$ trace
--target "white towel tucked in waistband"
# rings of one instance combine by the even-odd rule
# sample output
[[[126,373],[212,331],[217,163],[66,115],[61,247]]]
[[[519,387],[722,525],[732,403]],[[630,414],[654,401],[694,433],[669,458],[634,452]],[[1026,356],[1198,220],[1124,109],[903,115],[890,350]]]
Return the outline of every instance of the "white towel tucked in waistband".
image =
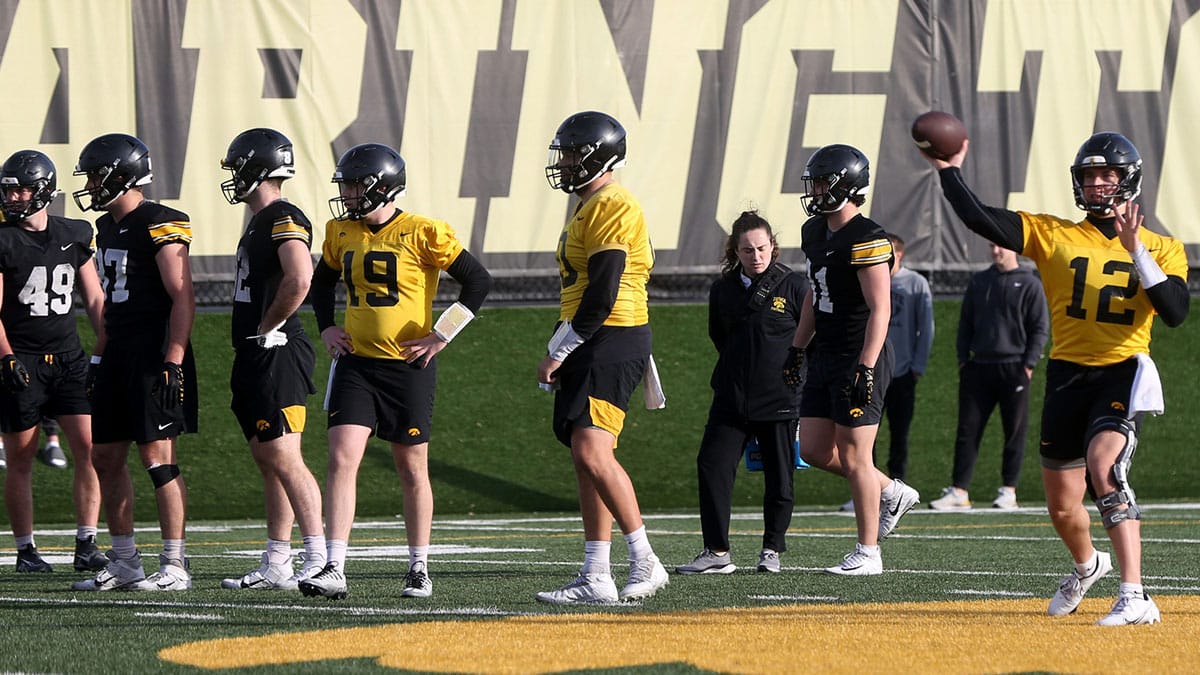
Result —
[[[1132,419],[1136,415],[1140,413],[1147,413],[1153,415],[1161,415],[1164,410],[1164,402],[1160,377],[1155,364],[1149,355],[1145,353],[1134,355],[1138,362],[1138,369],[1133,381],[1128,412],[1128,418]]]
[[[661,381],[653,356],[650,355],[643,379],[644,401],[646,410],[656,410],[665,408],[666,404],[666,400]]]

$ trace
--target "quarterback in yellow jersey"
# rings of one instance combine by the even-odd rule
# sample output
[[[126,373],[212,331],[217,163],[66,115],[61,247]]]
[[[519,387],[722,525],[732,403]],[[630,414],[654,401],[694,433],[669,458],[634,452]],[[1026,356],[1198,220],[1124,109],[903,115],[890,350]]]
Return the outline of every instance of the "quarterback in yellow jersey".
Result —
[[[474,318],[491,288],[491,276],[459,242],[447,223],[401,211],[392,203],[406,188],[405,162],[393,148],[370,142],[350,148],[338,161],[333,178],[340,195],[329,202],[335,218],[328,223],[321,258],[314,272],[311,297],[322,340],[335,361],[327,399],[330,456],[325,496],[328,555],[324,569],[298,584],[304,596],[346,597],[345,551],[355,515],[357,472],[371,434],[389,442],[402,483],[409,565],[401,595],[405,597],[430,597],[433,588],[427,569],[434,503],[428,473],[428,447],[436,381],[436,356]],[[458,300],[433,321],[431,312],[440,272],[444,270],[462,286]],[[334,289],[339,278],[345,284],[347,303],[345,328],[334,324]]]
[[[612,171],[625,163],[626,133],[618,121],[605,113],[589,111],[570,116],[559,126],[551,146],[546,175],[551,187],[577,196],[579,200],[560,237],[557,252],[562,284],[560,319],[536,374],[541,385],[556,389],[553,422],[556,437],[572,450],[585,533],[585,560],[576,578],[557,590],[537,593],[537,600],[554,604],[610,603],[650,597],[669,581],[667,573],[649,544],[633,484],[614,454],[631,394],[652,366],[646,285],[654,259],[641,206],[628,191],[615,182]],[[614,518],[624,534],[631,559],[628,584],[618,593],[610,568],[611,529]]]
[[[984,206],[965,184],[961,170],[969,143],[947,161],[934,160],[946,198],[967,227],[997,244],[1032,258],[1039,268],[1049,306],[1053,346],[1047,370],[1041,441],[1042,473],[1051,520],[1075,560],[1075,569],[1063,579],[1047,610],[1054,617],[1073,613],[1090,587],[1113,569],[1110,554],[1094,549],[1089,532],[1090,517],[1081,500],[1090,489],[1117,557],[1121,579],[1119,594],[1109,614],[1097,623],[1107,626],[1158,623],[1161,613],[1142,587],[1140,523],[1141,513],[1128,477],[1142,415],[1162,413],[1162,394],[1157,371],[1148,353],[1153,316],[1159,315],[1168,326],[1178,326],[1188,314],[1187,263],[1180,241],[1142,229],[1143,217],[1135,200],[1141,190],[1142,160],[1135,146],[1120,133],[1096,133],[1082,144],[1070,169],[1076,204],[1088,214],[1080,221]]]

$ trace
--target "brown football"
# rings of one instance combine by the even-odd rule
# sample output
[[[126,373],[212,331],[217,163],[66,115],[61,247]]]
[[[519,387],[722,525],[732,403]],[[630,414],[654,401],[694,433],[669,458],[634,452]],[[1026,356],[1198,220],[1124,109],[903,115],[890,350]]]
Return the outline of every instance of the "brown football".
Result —
[[[918,148],[925,154],[938,159],[946,160],[960,150],[967,136],[963,122],[953,115],[942,111],[930,111],[917,117],[912,124],[911,135]]]

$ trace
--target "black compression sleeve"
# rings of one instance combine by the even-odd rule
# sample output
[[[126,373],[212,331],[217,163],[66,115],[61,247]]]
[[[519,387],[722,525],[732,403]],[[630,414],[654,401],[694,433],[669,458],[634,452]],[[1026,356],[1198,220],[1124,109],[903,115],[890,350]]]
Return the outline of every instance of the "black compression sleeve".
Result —
[[[620,250],[606,250],[594,254],[588,258],[588,285],[583,294],[578,308],[572,320],[572,329],[587,341],[604,322],[612,311],[619,289],[620,279],[625,267],[626,253]]]
[[[458,302],[470,309],[472,313],[477,313],[492,288],[492,277],[479,261],[464,248],[447,269],[447,273],[461,285]]]
[[[317,323],[319,333],[335,324],[335,287],[339,277],[338,272],[327,265],[322,257],[315,267],[309,295]]]
[[[965,183],[960,170],[956,167],[949,167],[939,171],[939,176],[945,197],[957,215],[970,230],[1001,246],[1020,253],[1023,248],[1023,229],[1020,215],[1015,212],[982,204],[977,197]]]
[[[1187,317],[1190,306],[1190,297],[1186,282],[1177,276],[1168,276],[1166,281],[1145,289],[1153,307],[1169,327],[1179,326]]]

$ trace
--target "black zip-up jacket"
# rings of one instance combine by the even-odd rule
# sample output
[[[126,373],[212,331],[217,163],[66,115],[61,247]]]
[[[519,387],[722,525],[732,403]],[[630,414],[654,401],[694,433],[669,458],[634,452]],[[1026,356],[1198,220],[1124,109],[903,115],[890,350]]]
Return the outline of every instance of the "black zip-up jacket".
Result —
[[[774,263],[748,289],[743,285],[740,267],[718,279],[711,287],[709,297],[709,335],[719,354],[710,383],[714,393],[711,415],[738,421],[768,421],[794,419],[798,412],[799,393],[783,383],[782,371],[797,325],[808,284],[805,275],[792,271],[778,282],[758,309],[752,309],[749,303],[761,280],[769,276],[778,263]]]
[[[1049,316],[1041,282],[1032,269],[1023,266],[1004,272],[993,265],[971,277],[962,303],[956,346],[958,361],[961,365],[971,360],[981,363],[1019,362],[1031,369],[1037,365],[1049,336]]]

